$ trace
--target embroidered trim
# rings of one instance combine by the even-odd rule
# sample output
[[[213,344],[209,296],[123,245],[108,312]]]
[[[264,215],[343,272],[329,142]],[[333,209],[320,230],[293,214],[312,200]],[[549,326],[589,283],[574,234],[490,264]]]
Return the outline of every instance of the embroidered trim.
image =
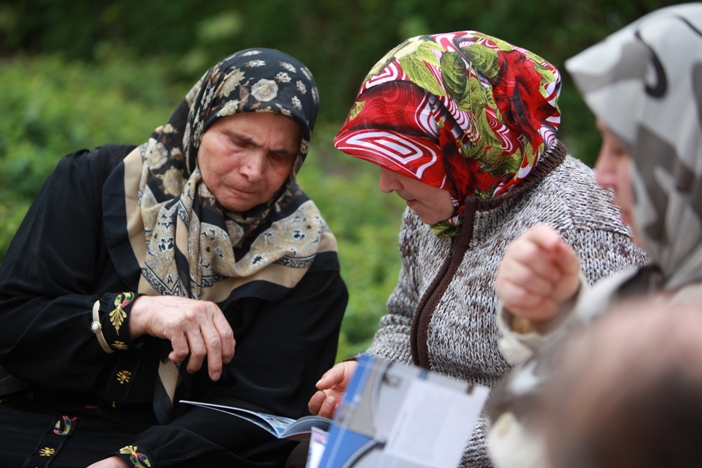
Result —
[[[129,346],[125,343],[121,341],[116,341],[110,346],[116,350],[121,351],[128,350],[129,348]]]
[[[109,313],[110,320],[111,324],[115,327],[117,334],[119,334],[119,329],[128,315],[123,309],[129,305],[133,300],[135,295],[131,292],[125,292],[116,296],[114,300],[115,309]]]
[[[126,370],[120,370],[116,375],[117,380],[120,384],[124,384],[129,382],[132,374],[130,371]]]
[[[137,452],[138,448],[139,447],[130,445],[122,448],[119,451],[120,454],[130,455],[130,460],[135,468],[149,468],[152,466],[149,459],[145,454]]]
[[[277,262],[274,263],[293,268],[310,268],[314,260],[314,256],[303,258],[296,258],[285,256],[276,261]]]
[[[56,422],[54,426],[53,431],[56,435],[65,436],[71,433],[73,427],[72,423],[77,420],[77,417],[70,417],[64,415],[59,418]]]
[[[95,334],[98,341],[102,349],[107,353],[113,353],[115,352],[107,343],[104,336],[102,331],[102,327],[101,323],[99,319],[99,312],[100,302],[99,300],[95,302],[92,311],[92,316],[93,320],[91,324],[91,331]]]
[[[44,457],[49,457],[53,456],[56,452],[57,451],[53,448],[49,447],[43,447],[38,451],[39,456]]]

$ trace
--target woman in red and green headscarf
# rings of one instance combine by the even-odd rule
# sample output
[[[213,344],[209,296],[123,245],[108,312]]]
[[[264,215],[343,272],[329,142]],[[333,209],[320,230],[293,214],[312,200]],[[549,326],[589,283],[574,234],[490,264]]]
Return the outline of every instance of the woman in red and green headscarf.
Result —
[[[473,383],[492,387],[511,366],[498,347],[499,334],[494,318],[497,301],[493,288],[495,274],[507,244],[531,226],[542,223],[552,226],[581,255],[583,276],[590,282],[644,260],[644,255],[631,241],[629,229],[623,224],[609,193],[596,185],[592,170],[572,157],[556,136],[560,121],[557,100],[561,84],[559,71],[536,54],[473,30],[417,37],[406,41],[383,57],[366,77],[344,125],[334,141],[338,150],[380,166],[379,188],[385,192],[394,192],[408,202],[400,233],[402,268],[397,286],[387,302],[388,309],[367,353],[395,361],[413,364]],[[310,410],[331,416],[356,366],[351,360],[333,367],[318,383],[319,392],[310,400]],[[480,418],[460,466],[490,466],[483,439],[484,419]]]
[[[551,64],[530,52],[493,37],[472,31],[417,37],[405,42],[388,53],[368,74],[345,124],[335,140],[336,147],[353,156],[367,160],[385,169],[449,192],[456,210],[447,221],[435,226],[435,232],[445,233],[449,226],[459,225],[465,211],[465,198],[470,196],[486,199],[495,198],[521,183],[540,161],[545,151],[554,145],[560,119],[557,99],[561,86],[560,73]],[[450,229],[450,235],[457,236],[457,230]]]

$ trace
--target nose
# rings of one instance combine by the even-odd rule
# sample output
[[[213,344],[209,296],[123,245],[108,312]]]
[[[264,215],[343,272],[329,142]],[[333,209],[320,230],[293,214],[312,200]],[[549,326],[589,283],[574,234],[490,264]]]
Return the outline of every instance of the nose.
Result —
[[[379,189],[384,193],[390,193],[394,191],[399,190],[403,187],[396,173],[387,169],[381,167],[380,172],[378,184]]]
[[[594,167],[595,171],[596,182],[603,188],[614,189],[616,180],[615,168],[613,162],[613,157],[603,144]]]
[[[240,167],[240,173],[246,177],[249,182],[257,182],[262,178],[265,170],[266,160],[266,155],[264,151],[252,151],[245,156]]]

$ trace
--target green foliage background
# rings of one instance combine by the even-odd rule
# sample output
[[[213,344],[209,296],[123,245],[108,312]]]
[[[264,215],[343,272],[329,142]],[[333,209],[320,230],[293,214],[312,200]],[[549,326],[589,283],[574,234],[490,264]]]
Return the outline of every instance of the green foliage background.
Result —
[[[562,69],[564,60],[649,11],[675,2],[660,0],[509,0],[445,0],[439,3],[415,0],[358,0],[350,3],[333,0],[180,0],[176,2],[163,0],[11,0],[0,5],[0,241],[0,260],[35,194],[60,157],[81,148],[110,143],[142,143],[154,128],[166,121],[187,90],[209,66],[234,51],[250,47],[275,47],[301,59],[314,72],[321,96],[321,110],[309,157],[299,176],[302,185],[317,202],[338,239],[343,273],[351,294],[340,341],[339,358],[356,353],[368,344],[399,271],[397,236],[403,205],[398,197],[384,195],[377,190],[377,168],[339,153],[330,143],[351,106],[361,80],[377,60],[398,43],[414,35],[472,29],[491,34],[535,52]],[[560,136],[574,155],[592,165],[599,143],[591,116],[575,91],[566,74],[560,102],[563,118]]]

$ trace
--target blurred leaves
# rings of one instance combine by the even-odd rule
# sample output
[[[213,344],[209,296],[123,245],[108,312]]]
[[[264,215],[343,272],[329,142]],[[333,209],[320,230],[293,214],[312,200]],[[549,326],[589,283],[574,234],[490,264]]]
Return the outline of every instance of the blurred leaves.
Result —
[[[529,49],[561,68],[564,60],[640,16],[654,9],[679,2],[672,0],[549,0],[534,1],[516,0],[494,0],[488,3],[476,0],[448,0],[439,4],[417,0],[360,0],[356,2],[341,2],[326,0],[266,0],[250,1],[236,0],[182,1],[150,0],[106,0],[99,2],[84,0],[11,0],[0,7],[0,52],[5,54],[20,51],[31,53],[59,52],[68,57],[94,61],[97,48],[104,42],[121,44],[141,58],[168,57],[179,65],[171,75],[190,86],[210,66],[235,51],[255,46],[278,48],[297,57],[313,71],[317,80],[323,104],[321,118],[333,122],[342,120],[349,109],[361,80],[376,61],[392,48],[407,38],[422,34],[475,29]]]
[[[398,235],[404,203],[398,196],[381,193],[377,187],[379,171],[377,167],[346,155],[335,149],[331,142],[338,129],[330,124],[316,127],[309,155],[298,176],[299,183],[317,204],[337,239],[343,277],[350,291],[350,297],[343,323],[338,356],[342,359],[356,354],[366,348],[378,325],[378,320],[385,312],[385,303],[397,281],[400,263],[398,244]]]
[[[0,104],[2,111],[11,118],[0,119],[0,220],[0,261],[32,200],[61,157],[80,148],[91,148],[108,143],[143,143],[153,130],[168,119],[187,89],[168,82],[168,65],[152,61],[148,62],[127,57],[118,49],[107,47],[97,55],[106,57],[105,61],[94,64],[68,60],[56,55],[33,57],[17,56],[0,64]],[[384,313],[386,300],[395,284],[399,271],[398,230],[404,205],[401,199],[381,193],[377,188],[378,171],[376,167],[347,156],[335,149],[331,142],[339,126],[321,123],[315,131],[309,155],[299,175],[300,183],[319,206],[337,238],[343,277],[352,293],[344,322],[339,351],[340,358],[355,354],[363,349],[377,327],[379,317]]]
[[[237,11],[226,11],[214,17],[206,18],[199,23],[197,30],[197,36],[200,43],[209,43],[228,40],[239,34],[243,28],[243,18]]]
[[[0,120],[0,215],[4,221],[0,226],[0,261],[3,257],[9,242],[32,200],[60,157],[82,148],[89,148],[109,143],[140,143],[146,141],[152,130],[166,121],[186,90],[165,82],[165,69],[157,62],[139,63],[116,57],[116,53],[109,53],[110,60],[104,64],[96,65],[67,61],[56,55],[32,58],[20,56],[2,62],[0,69],[0,108],[6,117]]]
[[[403,205],[400,199],[377,191],[377,167],[346,156],[334,149],[330,142],[351,108],[361,81],[377,61],[405,39],[416,35],[474,29],[531,50],[563,71],[564,60],[651,10],[679,2],[668,0],[494,0],[488,3],[476,0],[447,0],[439,4],[422,0],[360,0],[352,3],[327,0],[216,0],[202,1],[130,0],[6,0],[0,7],[0,179],[0,261],[30,202],[60,157],[78,149],[110,143],[144,143],[154,128],[164,123],[193,83],[212,65],[237,50],[253,47],[278,48],[298,58],[313,71],[321,96],[320,115],[308,158],[299,176],[302,187],[314,198],[338,239],[343,276],[350,288],[350,301],[343,325],[339,354],[342,359],[365,348],[376,327],[399,273],[398,233]],[[563,116],[559,136],[574,155],[592,165],[600,145],[593,119],[565,73],[560,105]]]

